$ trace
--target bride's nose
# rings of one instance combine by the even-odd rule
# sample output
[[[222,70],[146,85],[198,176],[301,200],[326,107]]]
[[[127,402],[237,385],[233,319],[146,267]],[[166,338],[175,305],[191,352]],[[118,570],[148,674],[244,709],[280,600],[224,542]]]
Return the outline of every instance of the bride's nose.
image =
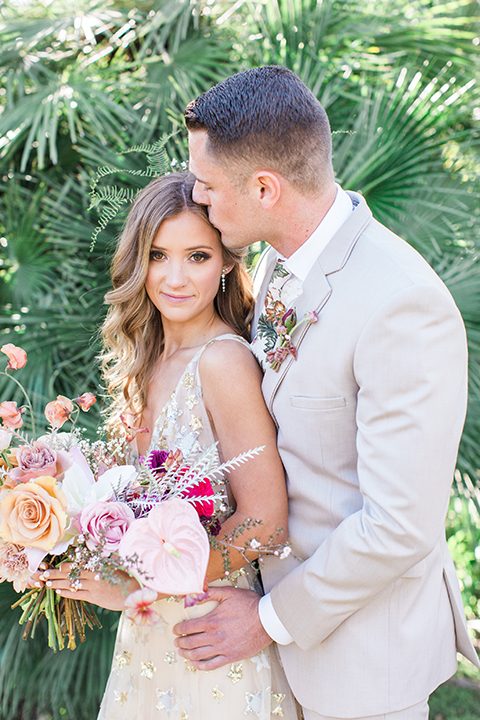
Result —
[[[185,266],[183,262],[169,262],[168,265],[166,275],[166,281],[168,285],[172,288],[180,288],[185,286],[188,282],[188,278]]]

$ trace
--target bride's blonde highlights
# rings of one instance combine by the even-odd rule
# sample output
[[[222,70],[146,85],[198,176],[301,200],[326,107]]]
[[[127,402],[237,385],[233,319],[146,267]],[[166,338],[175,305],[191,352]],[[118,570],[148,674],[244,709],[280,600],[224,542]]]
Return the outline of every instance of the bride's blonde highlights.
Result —
[[[149,266],[150,249],[163,221],[187,211],[192,212],[208,224],[208,217],[205,207],[195,204],[191,196],[195,178],[191,173],[172,173],[153,181],[139,194],[130,211],[111,264],[112,290],[106,294],[105,301],[110,307],[101,331],[104,349],[101,358],[107,390],[113,401],[108,411],[107,424],[112,432],[118,424],[120,414],[129,413],[139,416],[146,405],[147,388],[155,366],[163,350],[164,338],[161,315],[146,293],[145,282]],[[222,246],[224,267],[234,266],[226,276],[225,293],[220,289],[215,298],[214,305],[219,316],[236,333],[248,340],[254,304],[250,280],[242,261],[242,253],[234,252]]]

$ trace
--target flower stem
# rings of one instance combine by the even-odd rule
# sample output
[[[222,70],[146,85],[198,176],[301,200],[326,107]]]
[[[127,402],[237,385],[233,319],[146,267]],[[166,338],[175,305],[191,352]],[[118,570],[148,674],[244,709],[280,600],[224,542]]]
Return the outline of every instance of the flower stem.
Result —
[[[32,428],[33,437],[36,438],[35,422],[34,418],[33,409],[28,395],[22,384],[5,370],[0,372],[0,374],[5,376],[10,379],[17,384],[17,385],[22,391],[27,403],[29,410],[31,418]]]

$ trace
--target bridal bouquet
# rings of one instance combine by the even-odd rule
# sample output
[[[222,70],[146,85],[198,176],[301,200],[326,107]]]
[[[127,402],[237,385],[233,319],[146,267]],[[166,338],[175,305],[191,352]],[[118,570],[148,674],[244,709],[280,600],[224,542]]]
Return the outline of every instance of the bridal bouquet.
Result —
[[[31,440],[22,429],[24,408],[9,400],[0,403],[0,482],[0,582],[9,581],[22,596],[15,605],[23,608],[20,623],[26,625],[23,637],[33,636],[41,618],[46,617],[48,624],[48,644],[55,651],[64,647],[75,648],[76,636],[85,641],[85,626],[100,625],[90,603],[61,597],[50,587],[32,587],[31,576],[39,568],[60,567],[63,562],[70,563],[70,582],[72,591],[81,589],[81,571],[92,571],[98,580],[120,582],[118,570],[137,578],[141,588],[126,599],[127,614],[136,623],[154,622],[155,614],[150,607],[160,593],[186,596],[186,604],[193,604],[204,598],[204,581],[211,543],[222,552],[227,576],[229,571],[228,549],[242,532],[259,523],[248,519],[226,539],[216,540],[220,527],[220,518],[225,514],[224,493],[214,492],[214,486],[221,485],[225,473],[259,453],[263,448],[253,449],[221,465],[215,444],[195,457],[184,456],[179,452],[151,451],[139,469],[122,463],[125,459],[121,443],[114,440],[89,442],[74,427],[70,433],[58,432],[66,421],[75,421],[81,411],[87,411],[96,400],[92,392],[73,399],[60,396],[45,407],[45,415],[50,425],[48,434]],[[4,373],[24,389],[8,371],[20,369],[27,361],[26,352],[9,343],[0,349],[10,360]],[[248,562],[248,550],[287,553],[290,548],[275,544],[273,538],[267,549],[256,539],[248,541],[240,550]],[[33,414],[28,396],[23,390],[32,418],[32,428],[35,435]],[[122,418],[128,433],[137,432]]]

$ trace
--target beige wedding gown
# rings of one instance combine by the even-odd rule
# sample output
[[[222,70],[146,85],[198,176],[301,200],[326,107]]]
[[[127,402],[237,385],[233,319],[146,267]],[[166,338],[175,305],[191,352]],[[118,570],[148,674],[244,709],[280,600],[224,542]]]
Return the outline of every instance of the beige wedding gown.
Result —
[[[173,626],[183,620],[204,615],[216,606],[216,602],[207,602],[185,609],[183,599],[168,598],[156,602],[153,606],[161,618],[156,625],[138,627],[122,614],[115,646],[111,672],[97,720],[243,720],[247,718],[297,720],[296,706],[288,687],[274,644],[256,656],[208,672],[198,671],[177,654],[174,644]],[[212,340],[199,350],[188,364],[177,386],[155,424],[150,449],[167,450],[180,448],[184,454],[201,451],[211,446],[215,441],[203,401],[198,366],[202,351],[212,343],[226,339],[238,341],[249,347],[243,339],[234,335],[222,335]],[[218,580],[211,585],[235,586],[259,590],[255,572],[247,566],[232,574],[228,580]]]

